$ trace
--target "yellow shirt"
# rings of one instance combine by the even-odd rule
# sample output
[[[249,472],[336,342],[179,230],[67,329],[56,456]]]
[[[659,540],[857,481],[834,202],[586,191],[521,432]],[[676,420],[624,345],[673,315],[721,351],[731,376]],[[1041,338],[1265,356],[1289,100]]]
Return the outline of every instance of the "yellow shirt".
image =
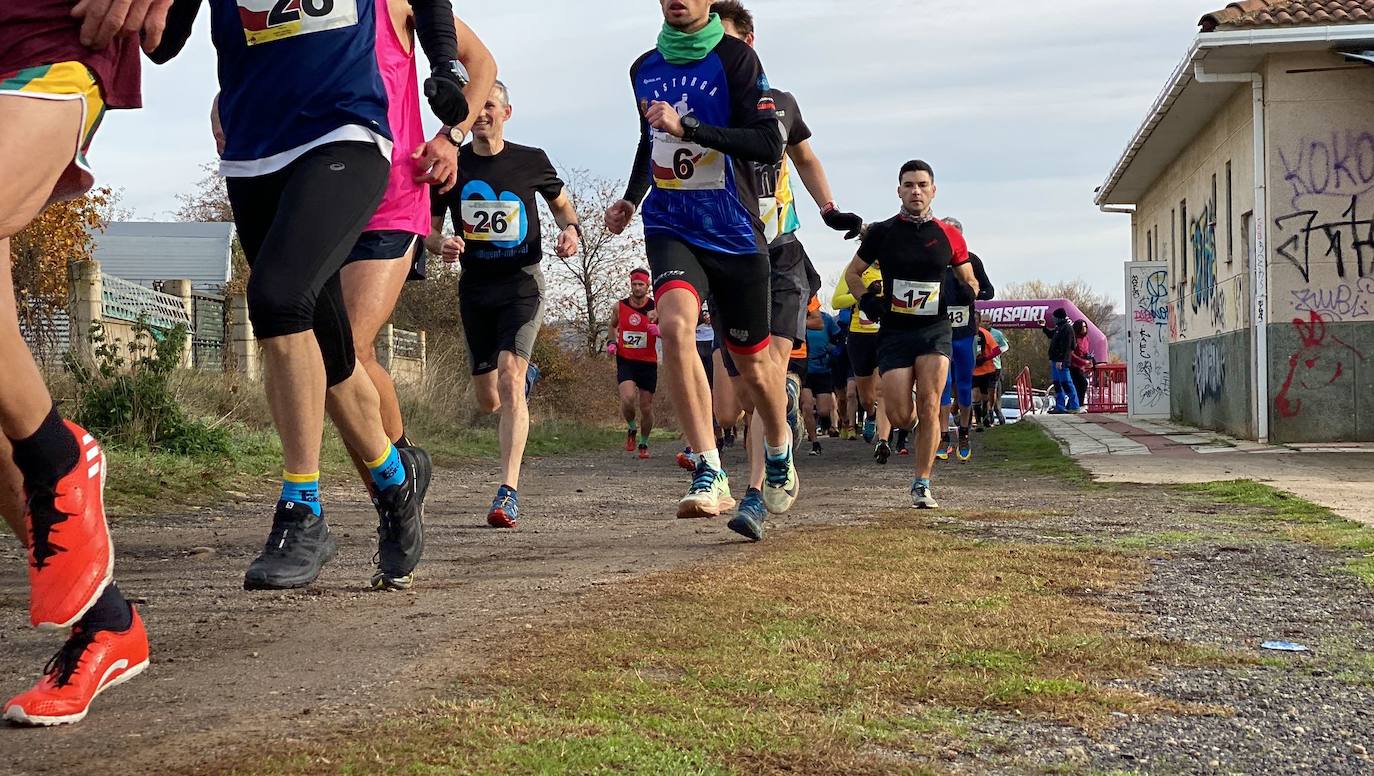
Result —
[[[850,327],[850,331],[856,333],[878,333],[880,326],[879,322],[868,320],[858,308],[858,299],[848,288],[845,277],[841,276],[830,305],[836,310],[853,309]],[[869,285],[882,279],[881,272],[876,264],[865,270],[861,277],[866,289]]]

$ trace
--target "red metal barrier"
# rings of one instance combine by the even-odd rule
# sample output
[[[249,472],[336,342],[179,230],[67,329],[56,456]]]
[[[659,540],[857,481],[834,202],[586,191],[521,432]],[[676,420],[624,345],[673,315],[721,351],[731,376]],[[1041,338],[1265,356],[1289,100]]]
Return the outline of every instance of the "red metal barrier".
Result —
[[[1015,386],[1019,404],[1021,417],[1026,417],[1032,412],[1034,401],[1031,374],[1029,367],[1025,367],[1015,380]]]
[[[1125,364],[1100,364],[1089,372],[1090,383],[1086,405],[1089,413],[1128,413],[1127,368]]]

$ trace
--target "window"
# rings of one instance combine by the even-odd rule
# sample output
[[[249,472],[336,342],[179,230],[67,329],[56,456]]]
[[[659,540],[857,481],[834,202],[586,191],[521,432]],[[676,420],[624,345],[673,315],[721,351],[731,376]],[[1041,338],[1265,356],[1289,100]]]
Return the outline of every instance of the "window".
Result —
[[[1177,210],[1171,210],[1170,219],[1171,230],[1170,237],[1170,248],[1169,253],[1171,266],[1173,270],[1176,286],[1181,285],[1181,274],[1178,268],[1178,259],[1179,255],[1177,237],[1178,237],[1177,220]]]
[[[1147,230],[1146,235],[1147,240],[1146,243],[1146,261],[1153,261],[1154,256],[1153,253],[1153,237],[1149,230]]]
[[[1189,224],[1187,205],[1187,200],[1185,199],[1179,202],[1179,223],[1181,248],[1180,253],[1180,283],[1186,283],[1188,268]]]
[[[1227,235],[1226,239],[1227,261],[1228,266],[1233,263],[1234,255],[1234,233],[1233,190],[1232,163],[1228,160],[1225,167],[1226,205],[1227,214],[1226,225]],[[1215,178],[1214,180],[1214,192],[1215,190]]]
[[[1241,219],[1242,223],[1241,227],[1242,249],[1242,253],[1247,271],[1254,266],[1252,252],[1253,211],[1242,214]]]

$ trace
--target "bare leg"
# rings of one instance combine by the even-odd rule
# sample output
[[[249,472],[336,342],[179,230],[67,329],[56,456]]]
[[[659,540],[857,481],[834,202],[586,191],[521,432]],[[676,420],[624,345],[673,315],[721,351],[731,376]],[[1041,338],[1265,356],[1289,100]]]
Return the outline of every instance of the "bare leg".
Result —
[[[817,439],[817,420],[816,416],[817,406],[816,397],[810,389],[803,388],[800,399],[803,416],[806,427],[808,441],[814,443]]]
[[[640,421],[639,429],[642,437],[647,439],[654,428],[654,421],[653,406],[654,394],[643,390],[638,390],[638,406]],[[712,437],[714,440],[714,420],[712,426]]]
[[[622,416],[627,425],[635,423],[638,403],[638,388],[634,381],[628,380],[619,384],[618,389]]]
[[[787,368],[793,346],[789,339],[772,336],[767,349],[759,354],[766,368],[771,372],[770,379],[778,381],[778,385],[782,386],[781,398],[784,410],[784,424],[786,420],[786,381],[788,377]],[[748,447],[750,471],[750,486],[757,489],[762,489],[765,473],[764,433],[752,433],[763,430],[759,413],[755,412]],[[736,390],[742,393],[741,404],[754,410],[755,404],[749,394],[744,380],[736,380]]]
[[[915,476],[919,479],[929,479],[932,472],[943,419],[940,406],[942,387],[945,383],[949,367],[949,359],[941,355],[926,355],[917,359],[915,366],[915,380],[918,398],[916,402],[917,426],[917,445],[913,453],[915,457]]]
[[[700,313],[700,303],[694,294],[685,289],[673,288],[662,294],[658,301],[659,327],[663,345],[663,371],[668,379],[669,389],[684,435],[694,451],[702,452],[715,450],[715,440],[712,431],[711,390],[695,346],[695,326]]]
[[[740,422],[744,414],[744,410],[739,399],[734,383],[734,378],[728,375],[720,350],[713,352],[714,364],[714,372],[718,377],[712,389],[716,417],[719,424],[723,428],[734,429]]]
[[[387,370],[380,365],[376,358],[375,342],[382,327],[391,316],[411,265],[405,258],[382,261],[362,261],[346,265],[339,276],[353,334],[356,359],[377,390],[383,427],[390,441],[397,441],[405,431],[394,383]],[[349,454],[365,485],[371,485],[371,475],[364,458],[348,445]]]
[[[496,380],[500,403],[500,422],[499,429],[503,483],[518,491],[521,466],[529,432],[529,413],[524,393],[525,379],[529,364],[528,360],[508,351],[502,351],[498,358],[498,368]]]

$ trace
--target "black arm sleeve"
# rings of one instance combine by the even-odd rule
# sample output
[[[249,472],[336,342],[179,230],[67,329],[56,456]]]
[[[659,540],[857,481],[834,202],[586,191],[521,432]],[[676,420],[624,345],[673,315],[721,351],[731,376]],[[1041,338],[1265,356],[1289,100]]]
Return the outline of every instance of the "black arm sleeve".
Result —
[[[161,42],[157,49],[147,55],[150,60],[160,65],[169,61],[181,52],[189,38],[203,0],[174,0],[167,16],[166,24]]]
[[[753,49],[740,41],[726,36],[716,50],[726,72],[731,98],[731,121],[729,127],[701,125],[693,141],[707,147],[721,151],[737,159],[763,164],[776,164],[782,157],[786,149],[774,102],[763,67]]]
[[[647,124],[641,120],[641,127],[640,138],[632,169],[627,184],[624,199],[638,207],[647,194],[652,183],[650,178],[649,167],[651,148]]]
[[[454,15],[450,0],[410,0],[415,16],[416,31],[421,47],[429,62],[431,72],[439,66],[458,59],[456,30],[453,19]]]
[[[986,273],[984,265],[980,257],[974,256],[970,256],[975,274],[975,276],[978,281],[980,289],[977,296],[977,300],[985,301],[994,299],[995,293],[994,287]]]

